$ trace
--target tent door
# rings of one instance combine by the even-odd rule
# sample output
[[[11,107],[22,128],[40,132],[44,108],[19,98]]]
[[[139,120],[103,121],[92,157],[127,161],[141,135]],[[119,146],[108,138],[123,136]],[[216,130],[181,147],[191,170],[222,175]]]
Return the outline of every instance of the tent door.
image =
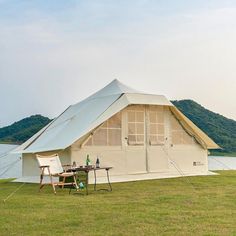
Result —
[[[164,151],[163,150],[164,147],[160,146],[148,146],[147,148],[148,166],[148,172],[163,172],[168,170],[169,169],[168,160],[166,155]]]
[[[145,131],[146,133],[145,122],[145,106],[140,105],[136,106],[130,106],[127,108],[126,117],[127,122],[125,123],[127,124],[126,131],[126,137],[127,143],[126,148],[126,152],[127,170],[128,174],[146,173],[147,171],[146,148],[146,136]]]
[[[168,164],[168,159],[165,150],[165,132],[167,132],[165,129],[165,111],[163,106],[154,106],[132,105],[127,108],[126,116],[127,122],[126,134],[127,138],[126,155],[128,173],[139,173],[156,172],[160,172],[165,171],[169,169]]]
[[[146,118],[147,140],[146,139],[147,152],[148,172],[160,172],[168,170],[168,158],[165,149],[165,135],[166,131],[165,120],[167,120],[165,117],[165,111],[163,106],[148,106],[146,114]]]

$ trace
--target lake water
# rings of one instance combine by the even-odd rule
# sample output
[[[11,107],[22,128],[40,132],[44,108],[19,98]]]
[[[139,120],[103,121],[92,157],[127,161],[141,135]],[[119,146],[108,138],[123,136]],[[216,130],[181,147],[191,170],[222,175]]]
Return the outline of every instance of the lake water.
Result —
[[[208,159],[208,166],[209,170],[213,170],[211,171],[218,170],[236,170],[236,157],[232,157],[216,156],[209,156]]]
[[[0,179],[7,178],[18,178],[22,177],[22,164],[21,155],[19,154],[10,154],[9,152],[17,147],[17,145],[10,145],[0,144]],[[236,157],[229,157],[213,156],[209,156],[208,158],[208,162],[209,170],[229,170],[233,169],[236,170]]]

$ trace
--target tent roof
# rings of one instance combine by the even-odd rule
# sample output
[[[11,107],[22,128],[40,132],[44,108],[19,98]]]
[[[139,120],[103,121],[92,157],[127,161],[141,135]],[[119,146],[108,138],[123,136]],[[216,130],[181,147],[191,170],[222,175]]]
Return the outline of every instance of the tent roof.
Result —
[[[175,111],[175,108],[172,103],[167,100],[163,95],[157,95],[145,94],[131,88],[123,84],[117,80],[114,80],[105,87],[79,103],[69,106],[65,111],[23,144],[15,150],[16,152],[27,153],[33,153],[64,149],[68,147],[78,140],[83,137],[116,113],[131,104],[146,104],[170,106]],[[204,142],[206,148],[218,148],[218,145],[216,144],[179,111],[178,112],[178,116],[181,120],[185,120],[184,125],[191,129],[192,133],[197,135],[198,133],[200,139]]]
[[[127,86],[116,79],[113,80],[113,81],[103,88],[86,99],[86,100],[99,98],[112,95],[118,95],[126,93],[141,93],[141,92],[136,90],[132,88]]]

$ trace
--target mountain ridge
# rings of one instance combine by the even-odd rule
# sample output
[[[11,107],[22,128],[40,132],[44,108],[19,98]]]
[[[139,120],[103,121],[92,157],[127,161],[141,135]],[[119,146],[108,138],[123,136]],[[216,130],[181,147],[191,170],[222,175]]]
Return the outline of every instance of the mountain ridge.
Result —
[[[36,133],[42,128],[50,122],[51,120],[47,117],[42,116],[42,115],[37,114],[29,117],[27,117],[10,125],[0,128],[0,143],[15,144],[20,144],[26,141],[27,140]]]
[[[214,154],[232,154],[236,155],[236,121],[219,114],[211,111],[205,108],[196,102],[192,100],[188,99],[178,100],[171,101],[178,109],[196,125],[201,129],[220,146],[222,147],[222,150],[216,150],[210,151]],[[52,120],[48,118],[37,114],[23,119],[19,121],[15,122],[11,125],[1,128],[0,129],[0,143],[21,144],[32,136]]]

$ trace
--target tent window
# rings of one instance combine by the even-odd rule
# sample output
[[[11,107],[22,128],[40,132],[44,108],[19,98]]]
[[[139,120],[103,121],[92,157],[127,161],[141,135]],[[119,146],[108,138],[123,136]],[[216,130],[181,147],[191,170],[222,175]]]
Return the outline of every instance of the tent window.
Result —
[[[107,128],[102,128],[98,129],[93,137],[93,145],[98,146],[106,146],[107,144]]]
[[[103,123],[94,133],[88,140],[85,145],[86,146],[121,146],[121,114],[120,112],[115,115]]]
[[[111,146],[120,146],[121,144],[121,130],[119,129],[108,129],[108,145]]]
[[[177,145],[192,145],[194,142],[194,138],[187,133],[180,124],[176,118],[172,115],[171,118],[171,130],[172,144]]]
[[[144,117],[145,113],[144,112],[144,107],[142,106],[130,106],[127,108],[128,126],[128,145],[144,145],[144,128],[145,130]]]
[[[148,131],[149,145],[163,145],[164,143],[164,110],[162,106],[149,106],[149,111],[148,116],[149,120],[148,125]]]

